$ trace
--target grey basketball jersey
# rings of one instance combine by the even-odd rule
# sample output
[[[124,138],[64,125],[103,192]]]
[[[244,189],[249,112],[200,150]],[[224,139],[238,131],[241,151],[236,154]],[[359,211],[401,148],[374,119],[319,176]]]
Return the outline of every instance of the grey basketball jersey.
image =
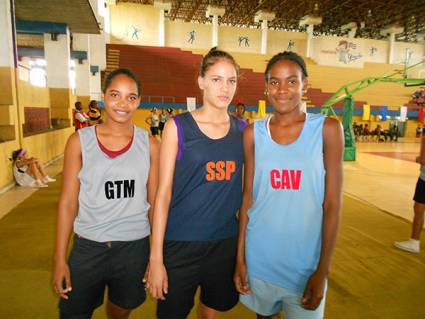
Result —
[[[80,138],[82,154],[82,167],[79,173],[80,185],[78,214],[74,223],[74,232],[82,237],[99,242],[114,241],[129,241],[139,239],[150,235],[150,227],[148,217],[148,210],[150,206],[147,200],[147,184],[150,165],[150,152],[148,135],[146,131],[135,126],[132,144],[126,152],[112,159],[101,150],[96,137],[95,126],[78,130]]]

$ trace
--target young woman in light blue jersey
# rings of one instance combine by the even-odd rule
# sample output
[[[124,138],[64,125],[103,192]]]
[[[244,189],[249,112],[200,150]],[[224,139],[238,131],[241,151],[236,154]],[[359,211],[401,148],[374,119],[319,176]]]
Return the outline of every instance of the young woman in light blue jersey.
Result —
[[[235,284],[241,295],[240,301],[257,313],[257,318],[275,318],[283,310],[286,319],[318,319],[323,317],[326,288],[331,256],[337,236],[341,204],[343,137],[341,125],[337,120],[319,115],[307,114],[302,111],[302,95],[307,87],[307,71],[303,58],[292,52],[284,52],[276,55],[269,61],[265,73],[266,84],[265,93],[274,110],[273,115],[250,125],[244,132],[245,171],[243,200],[239,215],[240,225]]]
[[[58,209],[57,228],[53,283],[54,290],[60,297],[60,319],[90,319],[93,311],[103,303],[106,286],[108,291],[106,311],[109,319],[127,318],[132,310],[144,302],[146,295],[142,282],[149,258],[150,210],[153,205],[158,181],[159,151],[159,142],[154,138],[148,136],[147,132],[132,124],[132,118],[140,102],[140,80],[128,69],[116,69],[107,76],[103,89],[105,110],[108,116],[102,124],[84,128],[73,134],[68,140],[65,151],[62,189]],[[72,248],[68,261],[66,257],[67,249],[72,230],[75,234]]]

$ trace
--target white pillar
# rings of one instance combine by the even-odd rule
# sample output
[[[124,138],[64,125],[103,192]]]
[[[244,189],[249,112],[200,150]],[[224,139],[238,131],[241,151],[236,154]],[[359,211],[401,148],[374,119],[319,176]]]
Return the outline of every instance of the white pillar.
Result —
[[[69,31],[67,27],[66,34],[58,34],[56,40],[51,40],[51,34],[44,34],[44,45],[46,65],[47,87],[52,88],[70,88],[69,66],[70,56],[70,42]]]
[[[306,55],[309,59],[312,55],[312,41],[313,37],[314,25],[308,25],[307,30],[307,42],[306,51]]]
[[[159,45],[160,47],[164,47],[165,45],[165,22],[164,13],[165,15],[164,9],[160,9],[159,16]]]
[[[268,22],[267,20],[263,20],[261,24],[262,31],[261,42],[261,54],[266,54],[267,52],[267,44],[268,26]]]
[[[104,21],[104,26],[103,31],[105,35],[105,39],[106,43],[110,43],[111,42],[110,37],[111,29],[110,16],[110,12],[109,8],[110,8],[109,4],[106,4],[106,8],[105,6],[100,15],[103,17]]]
[[[91,77],[90,69],[90,55],[89,38],[88,34],[73,34],[73,49],[76,51],[83,51],[87,52],[87,59],[80,61],[76,61],[75,67],[76,75],[76,83],[75,94],[78,96],[90,96],[90,75]]]
[[[94,74],[96,75],[90,75],[90,100],[100,100],[102,99],[101,94],[102,96],[101,87],[101,83],[100,72],[98,72]]]
[[[388,62],[389,64],[393,64],[394,62],[394,56],[395,38],[395,33],[391,33],[389,36],[389,45],[388,58]]]
[[[212,47],[214,47],[218,46],[218,15],[213,15],[212,22]]]
[[[14,48],[12,26],[11,22],[10,5],[10,1],[0,1],[0,67],[9,67],[14,68]]]

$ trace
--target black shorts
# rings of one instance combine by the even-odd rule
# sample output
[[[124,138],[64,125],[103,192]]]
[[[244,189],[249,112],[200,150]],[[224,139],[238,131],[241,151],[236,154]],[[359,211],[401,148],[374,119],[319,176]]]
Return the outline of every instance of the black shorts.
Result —
[[[162,131],[164,129],[165,123],[166,122],[159,122],[159,131]]]
[[[101,243],[82,238],[76,235],[74,238],[74,244],[70,254],[68,263],[70,268],[72,291],[68,293],[69,299],[67,300],[61,299],[59,305],[63,318],[67,315],[73,315],[90,313],[96,308],[103,304],[105,288],[108,287],[108,298],[113,304],[126,309],[132,309],[137,307],[145,301],[146,295],[142,281],[147,265],[149,257],[149,237],[133,241],[117,241]]]
[[[419,177],[416,186],[415,193],[413,199],[416,202],[423,204],[425,204],[425,181],[420,178]]]
[[[194,299],[196,291],[199,285],[201,290],[200,299],[203,304],[218,311],[227,311],[234,307],[238,301],[238,295],[233,282],[233,277],[235,266],[237,239],[233,237],[228,239],[213,241],[196,241],[192,242],[184,241],[166,241],[164,245],[164,263],[167,270],[168,280],[168,293],[165,300],[158,300],[157,315],[158,319],[185,319],[190,312],[194,304]]]
[[[157,127],[150,127],[151,132],[152,136],[159,135],[159,128]]]

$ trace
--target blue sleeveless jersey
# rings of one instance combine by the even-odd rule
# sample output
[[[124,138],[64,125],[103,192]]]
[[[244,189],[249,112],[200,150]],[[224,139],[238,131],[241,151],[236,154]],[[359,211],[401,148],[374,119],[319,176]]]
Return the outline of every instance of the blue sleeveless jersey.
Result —
[[[304,126],[297,140],[287,145],[280,145],[272,140],[266,127],[267,119],[254,123],[255,166],[253,194],[253,205],[249,212],[249,221],[247,226],[246,245],[246,259],[249,275],[254,277],[297,293],[302,293],[310,276],[316,269],[321,250],[322,225],[325,177],[323,158],[323,141],[322,132],[324,119],[322,115],[307,114]]]
[[[211,139],[202,133],[192,115],[188,112],[174,117],[179,137],[179,150],[175,166],[172,197],[170,205],[165,239],[177,241],[201,241],[225,239],[237,235],[238,229],[236,214],[241,204],[242,190],[243,149],[242,134],[243,127],[239,120],[232,116],[230,118],[230,128],[227,135],[219,139]]]

